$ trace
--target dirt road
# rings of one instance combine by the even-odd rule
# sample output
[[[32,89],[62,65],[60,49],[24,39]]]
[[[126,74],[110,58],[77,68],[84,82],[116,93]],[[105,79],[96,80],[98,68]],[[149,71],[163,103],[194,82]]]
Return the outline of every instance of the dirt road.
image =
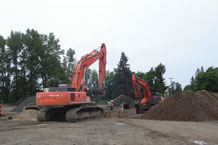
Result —
[[[116,145],[145,145],[143,144],[152,145],[182,145],[186,144],[195,145],[218,144],[218,122],[187,122],[165,121],[158,121],[146,120],[132,119],[122,118],[124,119],[112,118],[105,118],[103,119],[92,120],[74,123],[62,122],[52,122],[40,123],[36,121],[20,121],[16,120],[4,121],[0,121],[0,144],[15,145],[15,144],[30,145],[43,145],[41,144],[50,145],[68,144],[71,145]]]

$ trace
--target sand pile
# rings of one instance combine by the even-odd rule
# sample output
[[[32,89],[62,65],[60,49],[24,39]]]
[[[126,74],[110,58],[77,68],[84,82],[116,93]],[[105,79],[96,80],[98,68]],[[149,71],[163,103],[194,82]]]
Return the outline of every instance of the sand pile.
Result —
[[[206,91],[199,91],[195,93],[184,91],[186,92],[180,92],[176,94],[169,99],[162,103],[160,103],[154,107],[152,107],[149,111],[145,112],[142,116],[143,119],[166,120],[187,121],[203,121],[214,120],[218,120],[218,94],[212,93],[210,93]]]

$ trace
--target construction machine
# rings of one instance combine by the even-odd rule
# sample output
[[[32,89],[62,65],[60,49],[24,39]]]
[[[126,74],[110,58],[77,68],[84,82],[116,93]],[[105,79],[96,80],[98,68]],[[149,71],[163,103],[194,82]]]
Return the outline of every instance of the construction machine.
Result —
[[[95,49],[89,53],[83,56],[77,64],[74,70],[71,85],[59,85],[58,87],[45,89],[47,91],[36,93],[36,103],[40,108],[37,114],[37,120],[40,121],[58,120],[75,121],[91,118],[102,117],[104,114],[104,110],[92,102],[91,101],[89,96],[87,96],[84,90],[85,86],[85,82],[84,78],[86,70],[95,62],[99,59],[99,89],[104,96],[105,92],[105,87],[104,82],[106,71],[106,47],[103,43],[99,49]],[[81,84],[82,81],[82,86]]]
[[[138,114],[143,113],[149,109],[154,105],[159,103],[160,97],[159,93],[155,92],[157,93],[151,93],[148,85],[146,82],[146,81],[139,77],[135,76],[135,74],[132,74],[132,79],[135,95],[137,102],[135,106],[136,108],[136,113]],[[143,89],[143,96],[141,96],[141,92],[139,87],[140,85]]]

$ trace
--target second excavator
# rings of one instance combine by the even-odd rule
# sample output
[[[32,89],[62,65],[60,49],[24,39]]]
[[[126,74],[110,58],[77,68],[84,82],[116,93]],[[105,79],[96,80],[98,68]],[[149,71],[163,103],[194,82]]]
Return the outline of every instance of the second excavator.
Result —
[[[59,85],[59,87],[53,88],[49,88],[47,92],[40,92],[36,93],[36,103],[40,109],[37,114],[38,121],[61,120],[72,121],[76,121],[91,118],[102,117],[104,114],[104,110],[96,105],[97,104],[92,103],[90,97],[86,95],[86,92],[84,91],[85,83],[84,76],[86,71],[89,67],[91,65],[99,59],[99,89],[101,94],[105,95],[105,87],[104,82],[106,70],[106,47],[103,43],[99,49],[95,49],[89,53],[83,56],[77,64],[74,70],[72,79],[72,83],[69,85]],[[82,82],[82,87],[80,86]]]
[[[132,80],[135,93],[135,95],[137,102],[135,108],[136,106],[136,113],[139,114],[144,112],[149,109],[154,105],[159,103],[160,99],[160,96],[158,92],[151,94],[148,84],[147,85],[146,81],[139,77],[135,76],[135,74],[132,74]],[[141,97],[141,94],[139,86],[141,86],[143,89],[143,94]]]

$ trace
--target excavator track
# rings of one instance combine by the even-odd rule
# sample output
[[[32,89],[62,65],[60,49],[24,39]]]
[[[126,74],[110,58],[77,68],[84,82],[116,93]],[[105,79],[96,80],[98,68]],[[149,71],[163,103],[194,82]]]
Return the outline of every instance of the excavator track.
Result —
[[[104,110],[96,105],[91,103],[89,104],[85,104],[77,106],[76,107],[72,105],[72,106],[56,108],[50,108],[52,107],[46,108],[44,108],[38,111],[37,116],[37,120],[41,122],[50,121],[69,121],[74,122],[83,120],[87,119],[96,118],[100,118],[104,116]]]
[[[50,121],[52,117],[52,116],[54,113],[55,112],[47,108],[45,109],[41,109],[41,110],[37,112],[37,120],[41,122],[46,121]]]
[[[104,116],[104,110],[102,108],[95,106],[90,106],[88,107],[82,107],[74,109],[71,109],[66,112],[66,121],[79,121],[92,118],[99,118]]]
[[[46,111],[43,111],[41,110],[37,112],[37,120],[41,122],[45,121],[49,121],[46,119]]]

